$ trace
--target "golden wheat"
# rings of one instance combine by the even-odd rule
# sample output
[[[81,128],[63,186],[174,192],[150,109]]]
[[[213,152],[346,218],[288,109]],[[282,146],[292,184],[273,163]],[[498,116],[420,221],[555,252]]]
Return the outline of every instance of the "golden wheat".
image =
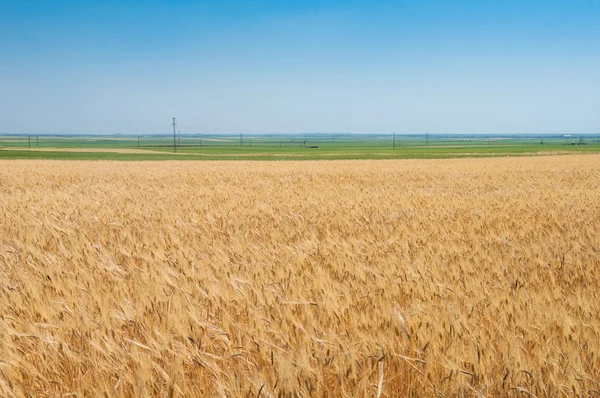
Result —
[[[594,155],[525,158],[388,161],[281,162],[96,162],[0,161],[0,394],[4,396],[337,396],[525,396],[600,395],[600,156]]]

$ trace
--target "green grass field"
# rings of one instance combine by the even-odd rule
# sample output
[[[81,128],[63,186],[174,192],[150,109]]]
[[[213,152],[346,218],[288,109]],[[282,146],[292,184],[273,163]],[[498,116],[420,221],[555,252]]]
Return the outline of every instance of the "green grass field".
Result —
[[[241,136],[182,136],[177,142],[177,153],[174,153],[172,137],[164,136],[112,136],[108,137],[96,136],[10,136],[0,137],[0,159],[132,160],[296,160],[434,158],[512,156],[570,153],[600,153],[599,137],[586,136],[582,141],[586,145],[579,145],[579,138],[565,138],[558,136],[540,138],[518,137],[487,137],[431,136],[396,136],[395,145],[391,135],[344,135],[340,134],[293,137],[284,135]]]

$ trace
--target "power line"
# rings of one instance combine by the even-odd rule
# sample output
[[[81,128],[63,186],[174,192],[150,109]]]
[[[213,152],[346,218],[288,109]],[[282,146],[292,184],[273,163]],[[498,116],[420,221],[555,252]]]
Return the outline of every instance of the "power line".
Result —
[[[173,118],[172,126],[173,128],[173,147],[175,154],[177,151],[176,133],[176,126],[177,126],[176,122],[176,118],[174,116]]]

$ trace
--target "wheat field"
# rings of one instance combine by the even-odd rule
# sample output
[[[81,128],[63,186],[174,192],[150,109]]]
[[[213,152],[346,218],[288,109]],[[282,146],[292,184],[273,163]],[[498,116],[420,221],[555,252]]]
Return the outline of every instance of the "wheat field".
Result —
[[[300,396],[331,397],[463,396],[510,397],[600,396],[600,155],[438,160],[281,162],[118,162],[0,161],[0,396],[143,397],[147,396],[250,397]]]

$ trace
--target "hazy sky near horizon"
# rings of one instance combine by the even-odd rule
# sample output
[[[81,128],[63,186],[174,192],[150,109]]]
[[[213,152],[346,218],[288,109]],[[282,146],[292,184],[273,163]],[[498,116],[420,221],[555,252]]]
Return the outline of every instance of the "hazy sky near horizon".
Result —
[[[600,132],[600,0],[438,0],[404,1],[328,0],[281,1],[267,0],[172,1],[0,0],[0,133],[169,133],[171,118],[176,115],[182,133],[300,133],[304,132],[407,133],[499,133]]]

